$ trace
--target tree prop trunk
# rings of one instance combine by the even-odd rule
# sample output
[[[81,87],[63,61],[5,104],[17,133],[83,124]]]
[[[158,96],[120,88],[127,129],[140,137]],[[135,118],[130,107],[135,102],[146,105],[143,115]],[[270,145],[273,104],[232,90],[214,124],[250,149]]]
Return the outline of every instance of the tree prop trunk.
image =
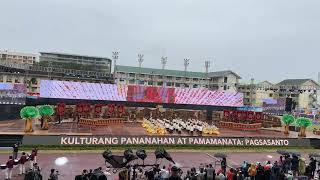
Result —
[[[299,135],[297,136],[302,137],[306,137],[306,127],[301,126],[300,128]]]
[[[285,125],[285,129],[284,134],[288,135],[289,133],[289,125]]]
[[[50,117],[44,117],[43,120],[43,124],[41,128],[44,130],[48,130],[49,129],[49,125],[48,122],[50,119]]]
[[[33,122],[32,124],[32,119],[28,118],[30,119],[26,119],[25,122],[25,132],[33,132],[33,127],[32,126]]]

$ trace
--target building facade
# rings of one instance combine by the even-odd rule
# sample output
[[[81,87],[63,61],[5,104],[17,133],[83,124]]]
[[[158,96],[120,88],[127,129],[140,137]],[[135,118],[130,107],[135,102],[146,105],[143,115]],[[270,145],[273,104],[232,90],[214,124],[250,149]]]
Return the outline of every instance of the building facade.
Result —
[[[27,69],[22,68],[25,66],[5,64],[0,64],[0,82],[15,83],[22,83],[26,84],[28,93],[31,94],[38,94],[40,91],[40,80],[51,80],[70,81],[79,82],[102,83],[108,83],[106,84],[114,83],[113,79],[109,74],[100,72],[92,71],[74,70],[58,68],[47,67],[37,66],[31,66]]]
[[[111,59],[103,57],[89,56],[71,54],[61,53],[56,53],[40,52],[40,65],[56,67],[64,68],[69,69],[74,69],[92,71],[97,71],[105,73],[111,74],[111,65],[112,63]]]
[[[267,81],[255,84],[254,83],[248,84],[239,84],[237,88],[238,92],[242,92],[244,95],[244,105],[248,106],[252,106],[261,107],[264,101],[268,99],[280,99],[291,98],[294,103],[296,108],[304,109],[315,108],[319,107],[317,100],[317,95],[320,88],[319,84],[311,79],[287,79],[275,84],[273,84]]]
[[[33,65],[34,63],[38,61],[39,57],[37,54],[26,53],[16,52],[4,50],[0,50],[0,59],[1,63],[21,64],[26,65]]]
[[[252,82],[253,83],[247,84],[239,84],[237,87],[237,91],[243,93],[244,97],[244,105],[247,106],[262,107],[263,103],[265,99],[278,99],[278,92],[273,89],[274,85],[268,81],[264,81],[256,84]]]
[[[239,81],[240,77],[235,73],[231,71],[227,71],[211,72],[207,74],[202,72],[196,72],[173,70],[166,70],[151,68],[142,68],[129,66],[125,66],[117,65],[114,76],[116,83],[121,84],[134,85],[157,86],[176,87],[195,88],[208,87],[211,89],[216,90],[237,91],[236,86]]]

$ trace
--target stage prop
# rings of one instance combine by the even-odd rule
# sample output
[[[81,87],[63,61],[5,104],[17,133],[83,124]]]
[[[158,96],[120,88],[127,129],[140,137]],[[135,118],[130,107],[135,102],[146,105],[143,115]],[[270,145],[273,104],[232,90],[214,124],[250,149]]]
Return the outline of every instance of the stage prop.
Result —
[[[121,124],[125,122],[125,119],[123,118],[117,118],[101,119],[93,119],[81,118],[79,121],[79,125],[86,126],[97,126],[95,127],[103,126],[107,126],[111,124]]]
[[[281,123],[280,118],[273,116],[264,114],[263,112],[246,111],[242,111],[236,110],[237,111],[228,110],[224,110],[223,113],[223,117],[217,122],[219,123],[220,121],[238,123],[249,124],[260,123],[263,125],[261,126],[265,128],[276,127],[281,127]]]
[[[295,120],[295,118],[291,115],[285,114],[287,115],[283,115],[282,119],[282,123],[283,122],[285,126],[284,127],[285,129],[284,134],[287,134],[288,136],[289,132],[289,125],[293,123]]]
[[[218,128],[226,128],[238,130],[249,131],[255,131],[259,130],[262,126],[262,124],[260,123],[247,124],[239,123],[229,122],[225,122],[221,121],[218,126],[220,127]]]
[[[299,137],[306,137],[306,128],[312,125],[312,120],[307,118],[301,117],[302,118],[298,118],[296,121],[296,123],[300,128]]]
[[[66,107],[65,103],[59,103],[57,104],[57,108],[56,108],[57,110],[58,120],[60,124],[62,118],[65,114],[65,111]]]
[[[51,121],[51,116],[54,114],[54,110],[52,106],[50,105],[42,105],[37,107],[39,111],[39,113],[41,116],[41,129],[46,130],[50,129],[49,128],[49,126],[48,122]]]
[[[32,120],[38,118],[39,116],[39,112],[37,108],[33,106],[27,106],[23,108],[22,108],[20,112],[20,114],[21,118],[25,120],[25,132],[33,132]]]

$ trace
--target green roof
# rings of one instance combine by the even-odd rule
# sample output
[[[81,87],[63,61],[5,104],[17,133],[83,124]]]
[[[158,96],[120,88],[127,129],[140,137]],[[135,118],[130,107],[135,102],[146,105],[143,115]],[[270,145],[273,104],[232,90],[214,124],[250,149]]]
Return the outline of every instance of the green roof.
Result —
[[[121,72],[133,73],[150,74],[160,75],[164,74],[166,76],[185,77],[185,73],[184,71],[174,70],[168,70],[166,69],[162,71],[162,69],[148,68],[143,68],[142,66],[141,70],[139,67],[127,66],[117,65],[116,68],[117,68],[116,71]],[[186,74],[187,77],[192,78],[204,78],[206,77],[205,73],[199,72],[195,72],[187,71]]]
[[[116,71],[121,72],[134,73],[149,74],[161,75],[163,74],[166,76],[185,77],[185,71],[175,70],[171,70],[165,69],[165,70],[153,68],[146,68],[142,67],[141,70],[139,67],[127,66],[117,65],[116,68],[117,68]],[[233,74],[239,78],[241,78],[240,76],[233,72],[233,71],[228,70],[226,71],[222,71],[210,72],[208,73],[208,77],[218,77],[225,76],[231,73],[232,74]],[[187,71],[186,74],[187,77],[192,78],[204,78],[206,77],[206,73],[202,72],[197,72]]]
[[[317,83],[311,79],[287,79],[285,80],[284,80],[278,83],[277,85],[289,85],[298,86],[303,84],[309,81],[311,81],[315,83],[316,85]]]

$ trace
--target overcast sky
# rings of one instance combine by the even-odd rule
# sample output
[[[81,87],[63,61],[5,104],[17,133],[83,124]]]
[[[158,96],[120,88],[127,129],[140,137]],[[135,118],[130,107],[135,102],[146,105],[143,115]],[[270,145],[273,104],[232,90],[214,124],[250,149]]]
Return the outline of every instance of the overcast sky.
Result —
[[[66,0],[0,0],[0,49],[6,49],[24,52],[50,51],[111,57],[112,51],[116,49],[120,50],[120,57],[119,64],[137,66],[137,52],[145,53],[143,67],[151,67],[160,68],[160,58],[163,54],[168,57],[167,69],[183,69],[183,58],[191,58],[189,70],[196,71],[204,71],[204,61],[206,57],[215,63],[209,70],[213,71],[230,69],[242,76],[247,83],[252,76],[258,81],[269,80],[274,83],[286,78],[310,78],[317,79],[317,73],[320,69],[320,0],[171,0]]]

